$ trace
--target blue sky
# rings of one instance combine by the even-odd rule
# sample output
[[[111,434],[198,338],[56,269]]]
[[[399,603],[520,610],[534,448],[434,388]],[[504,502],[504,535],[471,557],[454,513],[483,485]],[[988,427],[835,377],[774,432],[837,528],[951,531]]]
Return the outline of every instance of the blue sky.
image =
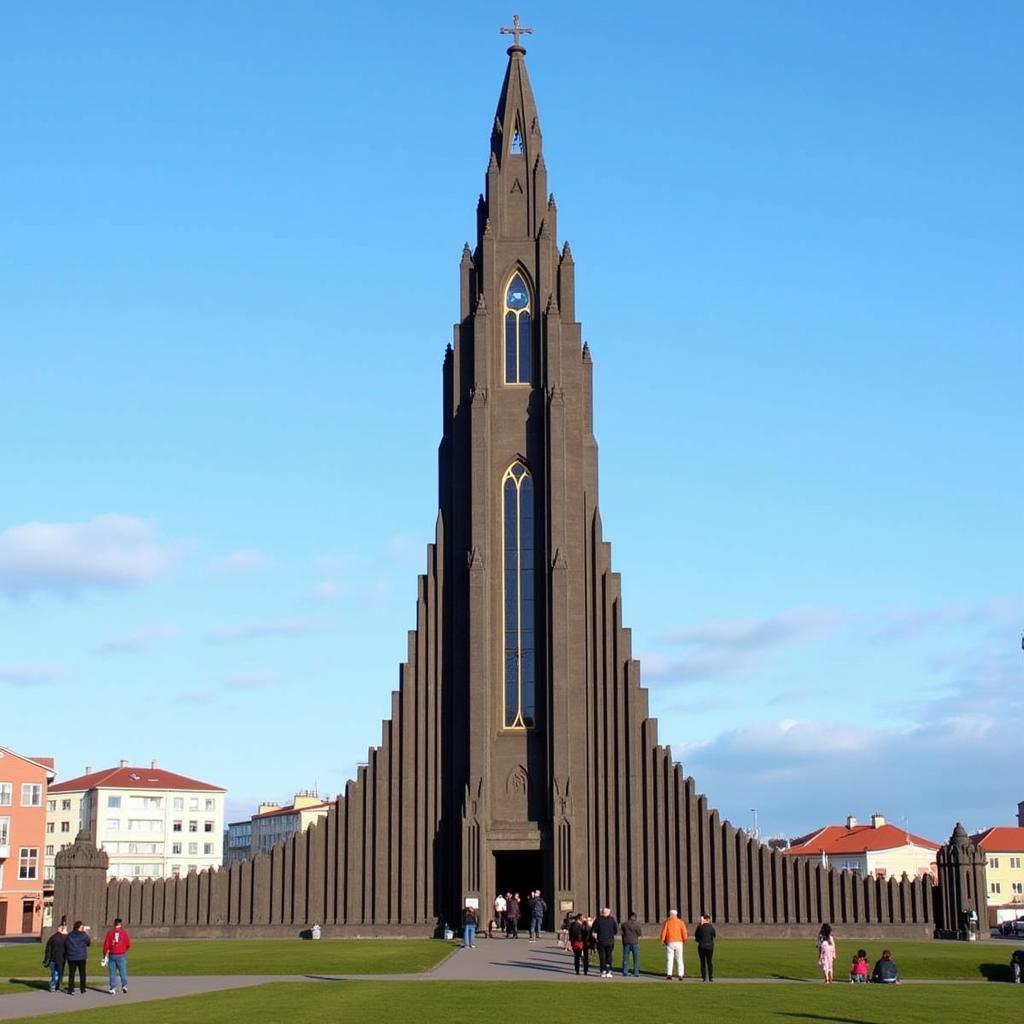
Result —
[[[781,835],[877,810],[938,841],[961,819],[971,829],[1009,820],[1024,791],[1019,766],[1024,680],[1022,562],[1022,139],[1024,14],[1016,3],[547,5],[522,12],[551,183],[577,264],[577,312],[594,356],[603,517],[660,734],[726,818]],[[458,311],[458,259],[474,224],[511,12],[501,7],[250,3],[38,4],[7,10],[0,48],[0,130],[5,141],[0,206],[0,656],[1,742],[29,754],[55,754],[63,778],[127,756],[227,786],[233,814],[312,786],[334,795],[378,739],[414,615],[415,581],[435,525],[441,358]]]

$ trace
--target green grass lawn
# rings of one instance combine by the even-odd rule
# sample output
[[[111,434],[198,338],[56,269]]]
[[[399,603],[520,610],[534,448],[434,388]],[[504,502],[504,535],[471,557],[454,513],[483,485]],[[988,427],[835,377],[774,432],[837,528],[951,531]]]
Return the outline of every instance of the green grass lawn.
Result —
[[[343,974],[380,974],[411,973],[427,970],[443,960],[458,944],[428,939],[405,939],[401,940],[323,940],[318,942],[294,940],[270,940],[138,941],[129,954],[129,973],[140,975],[299,974],[312,973]],[[25,985],[9,983],[11,978],[44,979],[50,975],[41,965],[43,944],[0,947],[0,992],[25,991]],[[106,970],[100,967],[101,944],[95,941],[90,953],[87,971],[91,978],[106,977]]]
[[[458,943],[413,939],[405,940],[267,940],[139,941],[131,951],[129,963],[132,975],[240,974],[387,974],[426,971],[443,960]],[[1011,944],[913,941],[888,943],[905,979],[1008,981]],[[740,939],[719,941],[716,953],[716,974],[722,978],[818,978],[815,941],[807,939]],[[10,985],[8,978],[43,979],[48,975],[41,965],[42,945],[23,945],[0,948],[0,991],[24,991],[24,985]],[[641,971],[656,976],[664,971],[664,950],[655,938],[641,943]],[[845,980],[849,960],[859,944],[844,941],[840,934],[836,978]],[[690,942],[686,944],[686,964],[689,975],[700,973],[695,946]],[[103,976],[98,945],[88,958],[91,977]],[[880,955],[882,943],[863,943],[872,963]],[[620,946],[615,953],[615,967],[621,966]],[[503,940],[489,940],[499,945]]]
[[[993,1021],[1019,1019],[1023,1005],[1021,987],[1008,985],[826,986],[817,984],[659,985],[593,979],[574,980],[563,984],[524,981],[513,986],[486,982],[380,981],[278,983],[247,989],[130,1005],[109,1005],[74,1013],[75,1024],[99,1022],[146,1024],[230,1024],[247,1019],[272,1024],[279,1022],[385,1024],[406,1020],[468,1024],[511,1015],[513,994],[516,1017],[539,1015],[544,1020],[635,1020],[650,1024],[694,1024],[741,1020],[755,1024],[803,1024],[816,1021],[849,1024],[933,1024],[936,1020]],[[27,1019],[39,1023],[68,1019],[58,1014]]]

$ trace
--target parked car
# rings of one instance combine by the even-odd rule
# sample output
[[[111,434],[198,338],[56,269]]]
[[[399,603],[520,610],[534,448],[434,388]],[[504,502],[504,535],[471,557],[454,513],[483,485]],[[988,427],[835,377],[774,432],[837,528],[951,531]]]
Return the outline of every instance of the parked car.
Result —
[[[1024,916],[1015,920],[1002,922],[999,926],[999,931],[1002,936],[1024,936]]]

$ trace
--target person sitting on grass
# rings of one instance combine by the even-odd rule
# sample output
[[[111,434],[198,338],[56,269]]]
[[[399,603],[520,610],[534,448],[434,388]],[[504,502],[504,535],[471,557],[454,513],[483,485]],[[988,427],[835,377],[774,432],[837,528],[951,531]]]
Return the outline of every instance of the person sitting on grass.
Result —
[[[896,963],[892,958],[892,953],[887,949],[882,951],[882,956],[880,960],[876,962],[872,976],[872,981],[876,983],[889,984],[895,984],[900,982],[899,971]]]
[[[1022,983],[1022,975],[1024,975],[1024,949],[1018,949],[1011,954],[1010,963],[1013,983]]]
[[[850,976],[851,983],[867,983],[869,975],[869,964],[866,951],[863,949],[858,949],[856,955],[852,958]]]

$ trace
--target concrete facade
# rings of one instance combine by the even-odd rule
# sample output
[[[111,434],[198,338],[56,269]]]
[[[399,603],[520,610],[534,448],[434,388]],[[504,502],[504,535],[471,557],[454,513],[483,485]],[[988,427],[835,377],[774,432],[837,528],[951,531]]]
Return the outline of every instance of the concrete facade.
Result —
[[[624,622],[621,581],[614,569],[599,510],[597,446],[593,432],[592,361],[576,318],[574,261],[568,244],[558,245],[556,204],[549,191],[539,118],[520,45],[513,45],[491,130],[484,192],[477,205],[475,244],[465,246],[460,265],[460,316],[443,363],[443,432],[439,450],[439,515],[417,592],[416,618],[380,741],[323,819],[271,849],[218,871],[195,872],[179,879],[123,881],[106,886],[106,918],[121,915],[135,935],[291,934],[316,922],[335,935],[429,934],[458,918],[467,897],[488,909],[496,891],[542,889],[550,908],[547,928],[568,910],[595,911],[604,904],[653,926],[675,907],[690,922],[705,909],[723,927],[772,926],[785,933],[810,934],[823,920],[840,923],[846,934],[930,935],[935,928],[932,878],[880,880],[787,858],[721,818],[660,741]]]

